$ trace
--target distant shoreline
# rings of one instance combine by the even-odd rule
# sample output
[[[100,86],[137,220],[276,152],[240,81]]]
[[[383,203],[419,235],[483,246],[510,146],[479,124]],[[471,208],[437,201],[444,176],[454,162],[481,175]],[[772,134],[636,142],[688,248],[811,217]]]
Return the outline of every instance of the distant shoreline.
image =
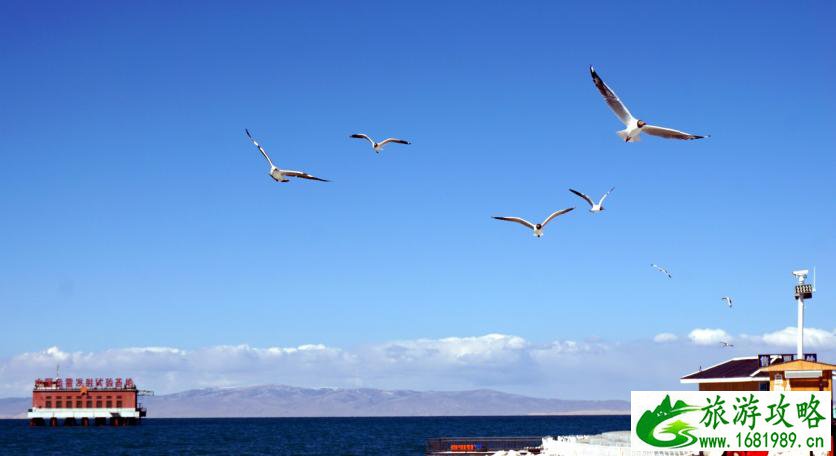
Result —
[[[512,416],[608,416],[629,415],[630,403],[623,400],[572,400],[548,398],[539,398],[490,390],[438,391],[392,390],[366,388],[347,389],[337,388],[307,388],[282,385],[259,385],[257,386],[195,389],[170,394],[142,397],[142,403],[148,409],[148,418],[295,418],[452,417],[489,416],[493,417]],[[31,404],[31,398],[0,398],[0,418],[23,418]]]

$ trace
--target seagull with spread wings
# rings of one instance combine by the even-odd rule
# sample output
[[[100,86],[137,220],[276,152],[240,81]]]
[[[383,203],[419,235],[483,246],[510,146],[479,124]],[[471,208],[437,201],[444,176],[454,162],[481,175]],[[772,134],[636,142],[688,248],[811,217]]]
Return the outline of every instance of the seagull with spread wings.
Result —
[[[373,148],[376,153],[380,153],[386,144],[391,143],[403,144],[407,145],[411,144],[410,142],[405,140],[394,138],[388,138],[378,143],[367,135],[365,134],[359,133],[349,136],[352,138],[366,139],[371,144]]]
[[[607,197],[614,189],[613,186],[607,193],[603,195],[597,203],[593,201],[590,197],[576,190],[570,188],[569,191],[580,197],[586,201],[591,207],[589,211],[593,213],[597,213],[605,210],[603,205],[604,201]]]
[[[733,348],[734,346],[733,344],[729,342],[722,341],[721,340],[720,345],[722,348]]]
[[[519,217],[514,217],[494,216],[493,218],[498,220],[514,222],[518,223],[528,228],[533,230],[533,234],[538,238],[542,237],[544,228],[550,221],[559,216],[567,213],[575,209],[572,207],[557,211],[548,216],[542,223],[535,224]]]
[[[270,167],[269,175],[277,182],[289,182],[288,177],[294,177],[325,182],[329,182],[328,180],[322,179],[300,171],[286,170],[282,170],[275,166],[269,156],[263,148],[253,137],[247,129],[245,129],[246,134],[252,142],[269,163]]]
[[[672,129],[648,124],[641,120],[634,118],[622,101],[618,97],[603,81],[596,72],[592,66],[590,66],[590,71],[594,84],[618,119],[625,124],[626,128],[616,133],[627,142],[636,142],[640,140],[639,134],[643,133],[664,138],[672,139],[689,140],[700,139],[708,136],[695,135]]]
[[[721,299],[726,302],[729,308],[732,308],[733,304],[733,299],[729,296],[723,296]]]
[[[669,279],[672,278],[672,274],[667,269],[655,264],[651,264],[652,267],[661,272],[665,274]]]

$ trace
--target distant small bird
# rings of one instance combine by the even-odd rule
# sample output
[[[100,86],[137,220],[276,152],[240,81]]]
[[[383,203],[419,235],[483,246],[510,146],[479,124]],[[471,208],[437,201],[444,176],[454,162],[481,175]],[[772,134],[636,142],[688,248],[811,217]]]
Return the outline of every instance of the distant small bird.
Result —
[[[731,343],[723,341],[721,341],[720,344],[722,348],[730,348],[735,346]]]
[[[517,217],[507,217],[495,216],[492,218],[499,220],[515,222],[523,225],[533,230],[533,235],[539,238],[542,237],[544,228],[550,221],[559,216],[574,210],[574,206],[573,208],[568,208],[557,211],[548,216],[542,223],[534,224],[524,219]]]
[[[721,299],[726,302],[729,308],[732,308],[733,304],[733,299],[729,296],[725,296],[721,298]]]
[[[604,210],[603,203],[607,196],[614,190],[613,186],[607,193],[603,195],[597,203],[596,203],[588,196],[580,192],[570,188],[569,191],[580,197],[586,201],[591,207],[589,211],[595,213],[600,212]]]
[[[652,267],[665,274],[666,274],[668,278],[672,278],[672,274],[666,269],[662,267],[655,264],[651,264]]]
[[[376,153],[380,153],[385,145],[389,143],[395,143],[408,145],[412,143],[408,141],[395,138],[388,138],[378,143],[371,138],[365,134],[354,134],[349,137],[356,138],[365,139],[370,142],[373,148]]]
[[[252,142],[266,159],[270,166],[269,174],[276,182],[289,182],[288,177],[293,177],[319,181],[325,182],[329,182],[328,180],[322,179],[300,171],[286,170],[282,170],[275,166],[266,152],[253,137],[247,129],[245,129],[246,134]]]
[[[676,130],[658,126],[650,125],[643,121],[634,118],[627,108],[614,92],[605,84],[595,71],[590,65],[590,72],[595,85],[611,109],[619,119],[625,124],[626,128],[616,133],[627,142],[636,142],[640,140],[639,135],[643,132],[650,135],[673,139],[691,140],[704,138],[708,136],[695,135]]]

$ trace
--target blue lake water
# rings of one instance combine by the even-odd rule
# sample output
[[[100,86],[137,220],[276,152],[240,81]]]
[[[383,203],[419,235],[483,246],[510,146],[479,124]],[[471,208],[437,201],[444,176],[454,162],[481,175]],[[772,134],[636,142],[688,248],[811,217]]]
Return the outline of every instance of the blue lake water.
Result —
[[[0,420],[0,455],[77,455],[100,454],[151,455],[423,455],[427,438],[450,436],[533,436],[587,434],[630,429],[629,416],[525,416],[521,417],[406,417],[384,418],[264,418],[242,419],[146,419],[139,426],[115,428],[109,427],[40,427],[30,428],[26,420]]]

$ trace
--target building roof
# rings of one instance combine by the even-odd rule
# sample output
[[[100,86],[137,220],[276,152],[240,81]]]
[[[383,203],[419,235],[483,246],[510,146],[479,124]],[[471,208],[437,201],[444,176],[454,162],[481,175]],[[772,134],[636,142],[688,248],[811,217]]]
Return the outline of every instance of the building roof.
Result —
[[[804,360],[795,360],[796,354],[760,354],[756,356],[734,358],[687,375],[681,378],[681,383],[720,383],[743,382],[769,382],[768,373],[790,370],[809,370],[814,371],[827,370],[836,372],[836,365],[817,363],[817,355],[813,353],[804,353]]]
[[[790,370],[797,371],[836,371],[836,365],[829,364],[804,360],[794,360],[792,361],[776,364],[759,369],[758,373],[782,372]]]
[[[758,356],[747,357],[735,358],[685,376],[681,378],[681,383],[703,383],[718,382],[769,381],[768,376],[756,376],[761,368]]]

